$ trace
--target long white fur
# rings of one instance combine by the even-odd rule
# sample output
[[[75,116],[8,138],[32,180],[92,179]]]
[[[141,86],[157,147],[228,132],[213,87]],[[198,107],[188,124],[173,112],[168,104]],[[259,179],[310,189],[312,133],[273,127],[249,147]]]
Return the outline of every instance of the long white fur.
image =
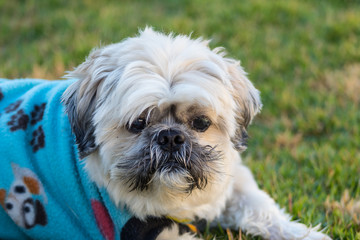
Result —
[[[100,186],[106,187],[111,197],[119,207],[126,205],[138,217],[143,219],[148,215],[193,219],[197,216],[212,221],[216,219],[223,227],[241,228],[248,233],[270,239],[331,239],[325,235],[300,223],[290,221],[290,216],[284,213],[266,193],[259,189],[250,172],[241,162],[240,154],[234,149],[232,141],[243,118],[245,112],[250,116],[250,120],[260,111],[261,105],[259,93],[247,78],[238,61],[226,57],[224,52],[220,47],[212,50],[208,47],[208,42],[201,39],[192,40],[187,36],[164,35],[146,27],[138,36],[93,51],[87,60],[68,76],[81,79],[75,86],[80,89],[79,96],[78,111],[86,111],[92,95],[96,92],[96,105],[92,120],[95,127],[95,140],[99,148],[87,157],[85,166],[92,180]],[[214,123],[206,132],[195,135],[200,144],[214,146],[223,153],[221,161],[214,166],[218,170],[204,190],[195,189],[190,194],[182,192],[178,185],[185,181],[180,175],[169,178],[154,177],[151,186],[151,191],[129,191],[124,182],[116,178],[117,171],[115,166],[135,148],[137,136],[127,131],[124,127],[146,111],[150,114],[154,108],[161,112],[172,105],[177,105],[177,110],[186,114],[186,110],[194,105],[206,112]],[[170,234],[170,229],[164,236]]]
[[[196,234],[187,233],[180,235],[179,234],[179,229],[177,225],[175,224],[174,224],[169,228],[167,228],[161,232],[159,236],[157,236],[156,240],[195,240],[200,240],[200,238],[198,238],[195,236],[194,235]]]

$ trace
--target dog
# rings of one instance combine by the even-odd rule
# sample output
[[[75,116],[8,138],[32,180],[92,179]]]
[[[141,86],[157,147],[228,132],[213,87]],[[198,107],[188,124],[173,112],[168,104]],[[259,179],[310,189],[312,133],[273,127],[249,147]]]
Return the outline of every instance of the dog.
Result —
[[[56,155],[66,155],[73,159],[67,166],[68,171],[53,172],[65,181],[81,182],[89,196],[94,196],[88,206],[89,211],[81,210],[78,203],[74,202],[70,192],[61,195],[59,202],[68,201],[62,208],[71,210],[68,215],[76,215],[75,220],[91,213],[95,218],[86,229],[98,226],[97,234],[89,230],[90,236],[101,236],[107,239],[199,239],[191,232],[192,226],[183,223],[203,219],[226,228],[241,229],[249,234],[267,239],[303,239],[310,240],[331,239],[316,227],[312,228],[295,221],[276,204],[272,198],[258,187],[249,169],[242,164],[240,154],[247,149],[247,129],[262,107],[259,91],[252,84],[238,61],[226,56],[225,50],[221,47],[210,49],[208,40],[196,39],[184,35],[164,34],[147,27],[134,37],[128,38],[119,43],[113,44],[93,50],[84,62],[65,76],[73,80],[63,81],[59,91],[64,108],[55,108],[65,114],[49,114],[51,105],[46,103],[44,116],[52,115],[52,121],[64,116],[69,119],[62,121],[62,134],[48,140],[34,151],[39,154],[48,146],[60,141],[62,149],[52,152]],[[66,191],[67,187],[60,187],[48,178],[40,176],[46,193],[48,183],[58,190],[49,192]],[[70,138],[74,135],[75,140],[62,143],[63,134]],[[54,104],[60,104],[59,95],[46,94],[56,100]],[[22,103],[13,112],[20,112],[22,106],[29,106]],[[50,131],[60,128],[58,124],[46,129]],[[21,125],[16,132],[29,129]],[[26,122],[25,109],[20,117]],[[44,125],[42,134],[49,139]],[[6,99],[6,91],[0,92],[0,96]],[[123,220],[115,220],[121,211]],[[48,154],[44,163],[54,156]],[[27,122],[31,122],[32,115],[28,114]],[[48,226],[52,220],[48,211]],[[47,206],[51,205],[50,196]],[[60,163],[52,161],[55,165]]]

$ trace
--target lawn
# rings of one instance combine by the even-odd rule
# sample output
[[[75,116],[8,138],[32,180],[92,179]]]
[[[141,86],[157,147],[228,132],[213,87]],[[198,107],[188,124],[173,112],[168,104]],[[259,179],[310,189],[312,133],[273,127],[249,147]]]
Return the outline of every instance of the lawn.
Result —
[[[308,225],[320,224],[335,239],[360,239],[360,18],[360,2],[355,0],[311,1],[304,0],[282,1],[247,0],[239,1],[222,0],[150,1],[106,1],[88,0],[84,1],[56,0],[0,0],[0,78],[33,77],[37,78],[58,79],[67,71],[80,64],[93,47],[117,42],[126,37],[135,35],[139,28],[149,25],[166,32],[185,33],[212,39],[211,46],[224,46],[232,57],[240,59],[254,84],[262,93],[263,109],[249,129],[251,138],[248,149],[243,155],[243,160],[252,170],[260,186],[295,218]],[[204,233],[206,238],[216,235],[216,239],[239,239],[256,239],[237,232],[227,233],[225,229],[212,229]]]

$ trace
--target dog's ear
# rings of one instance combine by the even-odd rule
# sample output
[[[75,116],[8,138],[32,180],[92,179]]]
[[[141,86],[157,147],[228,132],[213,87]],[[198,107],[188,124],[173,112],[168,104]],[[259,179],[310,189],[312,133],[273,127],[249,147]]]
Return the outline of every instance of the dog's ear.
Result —
[[[100,95],[99,90],[104,80],[114,69],[115,65],[110,63],[109,55],[103,53],[103,49],[98,49],[92,51],[85,61],[73,71],[68,73],[67,78],[74,78],[78,80],[70,86],[68,88],[64,93],[62,97],[62,102],[64,103],[73,132],[75,135],[78,147],[80,158],[86,157],[97,149],[94,133],[95,127],[93,121],[93,115]]]
[[[232,96],[235,101],[237,109],[237,127],[235,135],[232,139],[235,149],[242,153],[247,147],[247,141],[248,137],[246,129],[251,122],[255,115],[260,112],[262,105],[260,98],[260,93],[253,85],[247,77],[245,72],[240,65],[238,61],[231,59],[224,59],[227,61],[228,71],[233,89],[232,90]]]

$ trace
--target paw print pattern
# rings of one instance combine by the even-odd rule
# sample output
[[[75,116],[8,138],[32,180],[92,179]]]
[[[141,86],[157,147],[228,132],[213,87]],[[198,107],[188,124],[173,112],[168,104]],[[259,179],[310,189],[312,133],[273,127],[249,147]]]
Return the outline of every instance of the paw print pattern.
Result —
[[[47,103],[43,103],[40,105],[36,105],[35,104],[34,109],[31,113],[31,125],[35,125],[38,122],[42,120],[46,104]]]
[[[0,101],[3,99],[4,95],[1,88],[0,89]]]
[[[9,126],[11,131],[15,131],[21,129],[25,130],[29,121],[29,116],[25,114],[23,110],[21,109],[17,111],[17,113],[11,116],[11,120],[6,124]]]
[[[37,130],[34,131],[32,135],[33,137],[30,143],[33,149],[33,151],[34,153],[38,151],[39,149],[44,148],[45,144],[45,135],[42,126],[39,126]]]
[[[22,100],[19,100],[11,104],[7,107],[5,108],[5,112],[8,113],[15,111],[18,109],[22,102]]]

